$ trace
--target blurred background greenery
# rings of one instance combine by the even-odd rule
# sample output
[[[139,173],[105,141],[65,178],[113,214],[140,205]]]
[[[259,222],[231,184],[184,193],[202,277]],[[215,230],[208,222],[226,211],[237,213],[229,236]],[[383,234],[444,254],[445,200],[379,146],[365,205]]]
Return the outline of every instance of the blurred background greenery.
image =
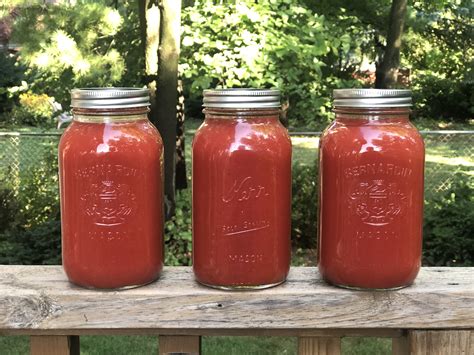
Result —
[[[8,0],[0,3],[0,264],[60,264],[60,222],[57,177],[57,142],[62,130],[56,130],[57,118],[69,111],[70,89],[76,87],[99,86],[144,86],[150,82],[146,67],[139,9],[145,0],[58,0],[38,1]],[[190,142],[201,121],[202,90],[215,87],[279,87],[283,94],[283,120],[292,132],[321,131],[333,117],[331,110],[331,93],[334,88],[374,86],[379,66],[387,46],[388,20],[393,0],[281,0],[201,1],[183,0],[181,15],[179,74],[184,102],[187,173],[186,180],[190,179]],[[414,94],[413,122],[421,129],[473,131],[474,96],[473,91],[473,2],[468,0],[408,1],[398,75],[392,87],[410,87]],[[447,134],[436,140],[427,135],[427,176],[437,176],[426,194],[424,236],[424,265],[472,266],[474,253],[474,141],[472,133],[449,138]],[[292,233],[294,265],[315,265],[317,211],[317,136],[293,135],[293,196]],[[166,224],[166,265],[189,265],[191,261],[191,189],[177,191],[175,213]],[[204,353],[217,354],[227,353],[286,354],[295,353],[295,341],[289,338],[251,339],[237,339],[224,337],[205,339]],[[84,353],[156,353],[155,338],[120,337],[111,340],[103,337],[84,337],[82,349]],[[382,340],[347,339],[344,344],[344,354],[390,354],[390,342]],[[22,354],[28,351],[26,338],[0,338],[0,354]]]
[[[282,90],[290,126],[317,129],[323,128],[331,117],[331,90],[343,87],[368,87],[374,85],[376,64],[383,58],[391,0],[376,1],[320,0],[283,0],[245,1],[184,1],[182,10],[180,75],[183,80],[187,117],[201,117],[202,90],[211,87],[278,87]],[[67,109],[69,105],[69,90],[75,87],[98,86],[142,86],[145,79],[144,53],[142,48],[137,0],[121,1],[108,0],[90,1],[49,1],[35,6],[33,1],[11,0],[3,3],[0,13],[0,41],[4,44],[0,56],[0,124],[46,126],[51,115],[44,106],[31,104],[49,99]],[[397,86],[413,88],[415,98],[413,118],[440,121],[468,123],[473,113],[473,3],[468,0],[408,1]]]

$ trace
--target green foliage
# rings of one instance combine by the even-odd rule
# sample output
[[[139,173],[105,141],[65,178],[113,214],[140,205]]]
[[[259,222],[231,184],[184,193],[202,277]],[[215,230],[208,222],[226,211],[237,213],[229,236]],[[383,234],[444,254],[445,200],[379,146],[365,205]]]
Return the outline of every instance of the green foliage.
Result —
[[[318,198],[317,185],[317,167],[314,165],[307,166],[299,164],[294,164],[292,170],[293,179],[292,184],[292,243],[295,248],[310,248],[314,249],[316,246],[316,236],[318,216],[317,215],[317,202]]]
[[[30,92],[19,94],[19,104],[15,105],[10,113],[5,115],[9,124],[16,125],[38,126],[47,127],[52,127],[55,125],[54,116],[55,110],[54,106],[55,102],[54,99],[45,94],[35,94]]]
[[[21,178],[21,184],[16,189],[11,182],[5,181],[0,189],[1,206],[6,208],[7,212],[1,214],[0,245],[0,264],[59,264],[61,259],[60,252],[60,219],[58,189],[56,149],[51,145],[42,160],[36,163],[35,167],[28,174]]]
[[[21,228],[10,230],[3,234],[0,234],[0,264],[30,264],[34,265],[47,264],[61,264],[60,220],[59,222],[59,215],[40,225],[25,229]]]
[[[145,57],[140,35],[140,22],[137,9],[138,5],[136,0],[126,0],[124,1],[116,2],[119,12],[123,19],[123,22],[113,40],[113,45],[120,54],[124,61],[125,68],[120,80],[116,85],[123,86],[140,87],[144,86],[143,77],[145,74]]]
[[[189,189],[178,191],[176,197],[175,216],[165,224],[165,264],[173,266],[184,265],[191,265],[192,261],[192,235],[191,212],[191,192]]]
[[[22,81],[24,77],[24,72],[25,68],[18,63],[16,56],[7,53],[3,51],[0,51],[0,123],[6,119],[4,113],[10,111],[15,103],[19,92],[22,85]]]
[[[472,46],[474,5],[473,1],[463,0],[454,1],[435,0],[423,2],[415,2],[411,8],[408,24],[409,28],[404,38],[405,44],[402,63],[405,67],[412,68],[412,87],[414,91],[415,112],[417,117],[446,118],[465,122],[472,117],[474,110],[473,82],[474,76],[474,46]]]
[[[17,200],[13,198],[14,192],[12,188],[6,183],[2,182],[0,186],[0,234],[4,232],[8,228],[16,224],[16,220],[17,214],[20,208],[19,204]]]
[[[69,89],[76,87],[123,85],[123,78],[126,71],[125,64],[130,65],[129,70],[137,70],[133,63],[141,64],[138,47],[139,38],[136,16],[130,9],[129,1],[118,10],[101,2],[82,1],[74,5],[46,6],[35,6],[23,7],[19,16],[14,25],[13,37],[16,42],[21,44],[21,60],[28,68],[27,75],[33,91],[37,93],[45,93],[54,97],[63,104],[68,104],[70,98]],[[130,74],[127,79],[134,83],[139,81]],[[132,55],[134,60],[129,59]]]
[[[474,243],[473,239],[474,223],[474,182],[472,176],[461,173],[457,173],[453,178],[452,186],[446,191],[438,197],[433,198],[425,207],[424,226],[424,263],[428,265],[469,266],[474,266]]]
[[[413,86],[414,89],[415,115],[419,117],[431,117],[449,119],[453,119],[457,121],[467,121],[473,116],[474,112],[474,82],[461,81],[457,82],[444,78],[440,78],[432,74],[422,75],[418,76]]]
[[[363,63],[373,63],[381,56],[387,30],[387,20],[391,1],[307,0],[277,0],[256,2],[251,0],[233,2],[197,1],[182,10],[182,49],[180,70],[184,80],[188,112],[191,116],[200,117],[202,89],[213,87],[280,87],[288,104],[288,119],[293,126],[305,126],[310,129],[318,129],[331,117],[331,89],[366,85],[354,78],[363,77],[357,73]],[[39,94],[46,93],[67,108],[69,101],[69,89],[82,86],[141,85],[144,72],[143,48],[140,44],[140,25],[136,2],[131,0],[118,2],[81,0],[74,4],[22,7],[13,25],[13,41],[22,45],[20,61],[26,68],[27,89]],[[467,94],[472,88],[473,63],[472,28],[473,3],[466,0],[432,0],[410,2],[402,52],[402,66],[411,68],[411,78],[416,97],[416,115],[421,116],[452,118],[463,122],[472,115],[473,99]],[[0,72],[6,72],[6,77],[22,73],[18,65],[11,66],[0,58]],[[1,88],[19,87],[17,79],[15,83],[0,84],[0,100],[8,100]],[[9,111],[16,101],[14,95],[0,109]],[[448,101],[446,106],[438,103]]]
[[[468,0],[431,0],[408,2],[408,12],[401,50],[401,67],[410,69],[410,85],[414,92],[415,117],[440,119],[438,118],[448,118],[464,122],[472,116],[474,104],[471,94],[474,71],[473,21],[474,3]],[[379,61],[382,55],[388,29],[387,20],[392,0],[372,0],[356,1],[344,0],[303,0],[309,8],[323,15],[343,31],[342,35],[350,35],[354,47],[349,50],[340,51],[338,55],[341,62],[349,57],[355,71],[363,60],[373,63]]]
[[[294,124],[314,126],[316,118],[327,120],[330,116],[330,92],[333,87],[361,85],[345,73],[340,72],[336,57],[340,50],[347,51],[352,47],[352,37],[348,34],[342,35],[341,30],[331,24],[326,18],[311,11],[300,2],[279,0],[281,1],[258,2],[247,0],[232,4],[213,4],[209,2],[198,2],[193,6],[184,8],[182,16],[182,50],[180,70],[184,79],[186,95],[198,102],[203,89],[211,87],[278,87],[282,90],[284,98],[289,101],[288,119]],[[190,115],[196,115],[199,107],[195,107]],[[333,70],[324,72],[329,65]]]

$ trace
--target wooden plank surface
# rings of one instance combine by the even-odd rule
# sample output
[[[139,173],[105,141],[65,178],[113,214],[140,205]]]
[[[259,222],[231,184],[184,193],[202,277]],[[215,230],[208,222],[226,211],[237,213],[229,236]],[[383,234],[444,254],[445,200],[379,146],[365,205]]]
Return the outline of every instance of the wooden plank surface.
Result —
[[[298,355],[341,355],[341,338],[329,338],[319,337],[321,338],[313,337],[298,337]]]
[[[197,355],[201,354],[201,338],[198,336],[159,336],[159,355],[176,354],[182,354]]]
[[[0,334],[72,334],[77,335],[125,329],[129,334],[150,331],[161,334],[194,334],[221,335],[227,332],[252,331],[255,335],[259,331],[269,335],[291,332],[305,333],[310,337],[312,331],[354,329],[359,330],[379,328],[394,329],[474,329],[474,268],[424,268],[413,286],[401,290],[384,292],[350,291],[326,285],[321,279],[316,268],[291,268],[288,282],[278,287],[260,291],[232,292],[209,289],[195,283],[191,268],[181,267],[166,267],[160,281],[144,287],[123,291],[100,291],[83,289],[68,283],[60,266],[0,266]]]
[[[460,330],[462,331],[410,331],[408,337],[409,355],[470,355],[474,354],[474,331]]]
[[[409,354],[409,349],[408,336],[409,335],[405,334],[402,336],[397,338],[393,338],[392,341],[392,355],[405,355]]]

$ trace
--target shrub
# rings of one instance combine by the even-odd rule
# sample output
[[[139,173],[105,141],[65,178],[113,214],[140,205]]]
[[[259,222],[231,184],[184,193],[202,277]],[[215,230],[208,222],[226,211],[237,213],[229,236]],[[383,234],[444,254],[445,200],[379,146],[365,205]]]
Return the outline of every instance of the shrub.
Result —
[[[448,119],[452,119],[456,121],[466,122],[471,118],[474,113],[474,95],[471,94],[474,92],[474,83],[467,81],[454,81],[450,79],[440,78],[434,75],[424,75],[417,78],[413,84],[414,91],[415,117],[429,117],[437,119],[441,118]]]
[[[59,264],[61,259],[60,246],[60,220],[57,171],[56,144],[51,143],[46,149],[45,154],[27,174],[21,176],[21,183],[17,191],[5,183],[0,190],[0,204],[6,209],[0,215],[1,219],[0,240],[0,264]]]
[[[18,101],[18,95],[24,88],[24,82],[22,82],[24,78],[24,72],[25,68],[18,63],[16,57],[4,51],[0,51],[0,124],[4,125],[4,124],[8,123],[10,111]]]
[[[308,248],[312,249],[316,248],[317,224],[318,219],[317,214],[318,205],[317,178],[317,169],[315,165],[306,166],[294,163],[292,173],[293,177],[292,188],[292,243],[294,248]]]
[[[173,266],[184,265],[191,265],[192,261],[192,234],[191,211],[191,192],[189,188],[188,190],[181,190],[177,193],[176,197],[175,216],[165,224],[165,264]]]
[[[424,229],[424,240],[423,244],[424,264],[428,265],[467,266],[474,266],[474,242],[473,238],[474,224],[474,187],[473,178],[469,175],[463,173],[459,173],[454,176],[454,181],[450,189],[438,197],[434,197],[431,201],[425,204]]]
[[[17,214],[20,208],[19,204],[17,200],[13,198],[14,194],[13,190],[7,183],[2,181],[0,187],[0,233],[2,233],[8,228],[14,225],[17,217]]]
[[[45,94],[36,94],[28,92],[20,94],[19,99],[19,105],[14,106],[13,109],[9,115],[9,123],[16,125],[24,125],[35,126],[50,127],[54,126],[55,122],[53,117],[57,107],[53,98]]]
[[[59,214],[55,216],[51,216],[51,219],[39,225],[33,226],[29,228],[19,227],[12,229],[0,234],[0,264],[61,264],[61,248],[60,225]]]

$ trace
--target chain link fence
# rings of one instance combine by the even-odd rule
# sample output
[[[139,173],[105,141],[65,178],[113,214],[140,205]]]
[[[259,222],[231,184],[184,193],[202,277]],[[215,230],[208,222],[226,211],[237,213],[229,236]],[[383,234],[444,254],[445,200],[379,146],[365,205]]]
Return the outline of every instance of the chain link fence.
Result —
[[[2,184],[1,188],[10,188],[12,197],[17,196],[20,192],[22,184],[28,184],[30,180],[35,178],[44,179],[42,182],[46,189],[58,190],[57,185],[58,180],[55,174],[44,175],[45,167],[56,166],[57,147],[61,133],[32,133],[10,132],[0,132],[0,181]],[[43,174],[37,174],[42,171]]]
[[[13,198],[20,193],[23,184],[29,184],[31,180],[35,178],[44,179],[40,185],[50,192],[58,191],[58,183],[57,174],[44,174],[44,168],[56,164],[57,147],[61,133],[36,133],[0,132],[0,176],[1,188],[9,187],[9,198]],[[465,175],[469,179],[474,179],[474,131],[422,131],[426,147],[425,184],[425,196],[428,200],[435,195],[447,190],[452,185],[453,181],[461,175]],[[310,135],[317,139],[319,133],[313,132],[300,132],[293,135]],[[42,175],[37,173],[43,171]]]
[[[474,179],[474,131],[422,131],[426,149],[425,164],[425,198],[429,199],[432,196],[443,192],[450,188],[455,179],[462,175],[466,175],[466,178]]]

